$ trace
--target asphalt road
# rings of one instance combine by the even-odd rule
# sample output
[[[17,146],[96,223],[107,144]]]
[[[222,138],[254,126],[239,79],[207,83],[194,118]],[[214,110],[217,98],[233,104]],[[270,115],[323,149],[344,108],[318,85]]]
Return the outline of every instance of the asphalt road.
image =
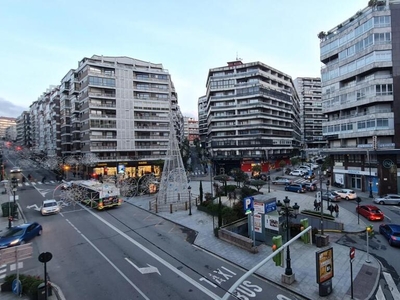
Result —
[[[21,273],[44,275],[43,265],[37,259],[41,252],[51,252],[54,258],[47,264],[47,270],[51,280],[59,285],[68,299],[217,299],[225,294],[228,290],[246,271],[206,252],[193,246],[192,243],[196,236],[196,232],[159,217],[127,203],[115,209],[101,212],[78,205],[64,207],[59,215],[41,216],[38,210],[43,199],[57,198],[59,191],[53,192],[57,184],[26,186],[18,190],[19,202],[28,221],[38,221],[43,227],[43,234],[33,240],[33,258],[24,261]],[[230,299],[303,299],[256,276],[251,276],[239,286]],[[35,175],[46,171],[30,170]]]

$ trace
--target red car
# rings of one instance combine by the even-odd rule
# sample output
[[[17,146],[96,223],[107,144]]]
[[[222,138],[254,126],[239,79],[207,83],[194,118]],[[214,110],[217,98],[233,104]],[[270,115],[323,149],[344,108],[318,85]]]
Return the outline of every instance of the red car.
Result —
[[[365,217],[369,220],[372,221],[383,221],[384,219],[384,215],[382,211],[377,207],[372,205],[362,205],[358,207],[356,207],[356,212]]]

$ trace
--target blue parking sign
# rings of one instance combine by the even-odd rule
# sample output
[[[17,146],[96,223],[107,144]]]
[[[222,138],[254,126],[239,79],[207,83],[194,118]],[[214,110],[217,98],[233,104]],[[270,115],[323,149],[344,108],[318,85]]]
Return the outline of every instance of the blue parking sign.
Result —
[[[254,208],[254,197],[246,197],[248,198],[244,198],[244,205],[243,205],[245,213],[248,210],[253,210]]]

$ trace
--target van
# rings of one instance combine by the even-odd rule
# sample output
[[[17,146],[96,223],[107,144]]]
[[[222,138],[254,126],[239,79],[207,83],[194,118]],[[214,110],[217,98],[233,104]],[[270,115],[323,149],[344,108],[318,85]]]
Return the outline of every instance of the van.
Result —
[[[285,191],[290,191],[300,193],[304,193],[306,191],[304,187],[303,188],[302,184],[290,184],[285,186]]]

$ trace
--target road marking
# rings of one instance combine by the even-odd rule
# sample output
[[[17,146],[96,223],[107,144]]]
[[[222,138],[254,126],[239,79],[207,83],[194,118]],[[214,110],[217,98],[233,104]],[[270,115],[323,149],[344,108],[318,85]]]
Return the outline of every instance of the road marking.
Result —
[[[375,299],[378,300],[386,300],[386,297],[385,297],[381,287],[379,284],[378,290],[375,296]]]
[[[386,215],[384,217],[390,221],[391,223],[392,221],[392,219]]]
[[[17,266],[14,262],[13,264],[10,264],[10,271],[13,271],[17,270]],[[18,262],[18,269],[22,269],[23,267],[23,262]]]
[[[147,263],[148,267],[143,267],[141,268],[135,265],[129,258],[125,258],[125,260],[126,260],[133,266],[142,274],[157,273],[160,275],[161,275],[157,268],[148,264]]]
[[[136,246],[147,254],[154,258],[156,260],[185,280],[213,299],[221,299],[220,297],[200,284],[189,276],[179,270],[168,262],[164,260],[160,257],[131,237],[111,224],[89,209],[83,205],[79,204],[80,206],[94,217],[116,232]],[[73,227],[72,223],[71,224]]]
[[[138,291],[143,298],[147,300],[150,300],[132,281],[106,256],[84,235],[80,232],[78,228],[73,225],[68,219],[65,220],[84,238],[100,255],[117,271],[133,288]]]
[[[394,299],[400,299],[400,293],[390,273],[384,272],[382,272],[388,285],[389,291],[390,289],[392,296],[393,294]]]

